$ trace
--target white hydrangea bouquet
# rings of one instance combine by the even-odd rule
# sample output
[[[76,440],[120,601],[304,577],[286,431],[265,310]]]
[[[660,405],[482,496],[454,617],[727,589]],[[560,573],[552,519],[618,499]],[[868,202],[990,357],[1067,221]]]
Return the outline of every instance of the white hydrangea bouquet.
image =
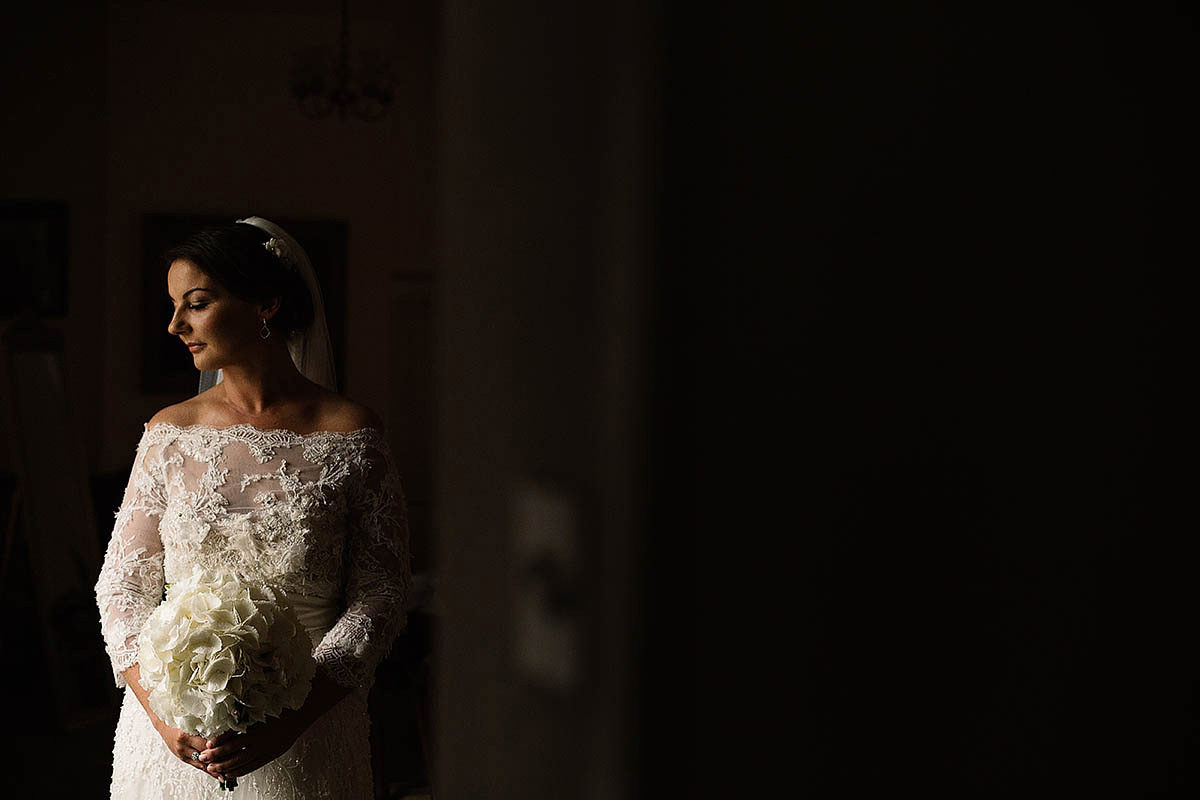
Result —
[[[312,642],[283,593],[269,586],[244,581],[231,573],[196,567],[191,574],[167,587],[167,597],[148,618],[138,637],[141,685],[147,690],[149,706],[164,722],[187,733],[211,738],[230,729],[243,733],[252,725],[280,715],[284,709],[299,709],[308,695],[317,666],[311,655]],[[230,779],[225,788],[237,785]]]

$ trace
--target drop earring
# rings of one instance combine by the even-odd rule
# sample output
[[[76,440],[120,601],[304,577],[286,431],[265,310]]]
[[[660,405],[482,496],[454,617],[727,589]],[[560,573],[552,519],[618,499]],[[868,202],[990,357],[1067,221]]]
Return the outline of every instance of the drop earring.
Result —
[[[262,318],[262,328],[260,331],[260,338],[264,340],[268,339],[271,335],[271,331],[267,324],[266,318]]]

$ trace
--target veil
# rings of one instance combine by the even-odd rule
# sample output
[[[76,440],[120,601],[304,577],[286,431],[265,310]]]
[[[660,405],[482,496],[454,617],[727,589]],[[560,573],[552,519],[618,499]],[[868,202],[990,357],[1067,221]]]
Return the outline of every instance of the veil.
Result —
[[[294,364],[305,377],[331,391],[337,390],[332,344],[327,326],[321,290],[314,270],[303,248],[283,229],[264,218],[254,216],[236,221],[255,226],[286,243],[289,260],[299,272],[310,292],[314,312],[312,324],[288,339],[288,348]],[[198,392],[203,392],[219,383],[224,378],[221,370],[201,372]]]

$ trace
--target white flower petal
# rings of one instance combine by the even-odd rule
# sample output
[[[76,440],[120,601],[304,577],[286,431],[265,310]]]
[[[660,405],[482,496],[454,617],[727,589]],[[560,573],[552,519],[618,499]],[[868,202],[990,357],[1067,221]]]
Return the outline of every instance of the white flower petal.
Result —
[[[269,586],[244,582],[233,574],[196,568],[187,576],[171,584],[167,600],[151,614],[139,636],[138,649],[142,685],[147,689],[150,708],[168,724],[194,734],[212,736],[229,729],[244,732],[250,725],[281,713],[283,708],[299,708],[306,697],[316,668],[311,656],[311,642],[284,595]]]

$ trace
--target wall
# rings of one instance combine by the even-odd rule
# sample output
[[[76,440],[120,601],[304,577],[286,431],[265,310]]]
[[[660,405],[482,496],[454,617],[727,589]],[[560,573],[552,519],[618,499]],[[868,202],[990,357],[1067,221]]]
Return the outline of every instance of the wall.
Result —
[[[650,191],[655,113],[648,12],[637,3],[567,4],[511,3],[495,6],[447,3],[441,93],[443,187],[440,204],[438,319],[436,508],[439,575],[444,587],[437,668],[438,794],[446,798],[612,798],[633,796],[632,755],[638,732],[631,724],[635,577],[642,536],[647,282],[653,270]],[[518,609],[531,580],[517,543],[534,529],[514,519],[530,482],[569,502],[576,520],[557,540],[576,553],[575,568],[562,568],[563,608],[550,614],[575,633],[573,677],[559,681],[531,669],[518,643],[530,625]]]
[[[76,429],[81,431],[90,463],[97,463],[104,448],[104,418],[107,357],[105,311],[109,288],[105,276],[104,232],[106,99],[107,87],[103,76],[108,44],[103,34],[106,13],[103,5],[51,3],[28,6],[8,16],[0,31],[0,96],[5,117],[0,132],[0,198],[7,200],[42,200],[66,203],[69,219],[67,316],[47,323],[65,332],[65,369]],[[0,447],[0,470],[11,471],[9,447]],[[0,436],[7,427],[6,415],[0,413]]]

